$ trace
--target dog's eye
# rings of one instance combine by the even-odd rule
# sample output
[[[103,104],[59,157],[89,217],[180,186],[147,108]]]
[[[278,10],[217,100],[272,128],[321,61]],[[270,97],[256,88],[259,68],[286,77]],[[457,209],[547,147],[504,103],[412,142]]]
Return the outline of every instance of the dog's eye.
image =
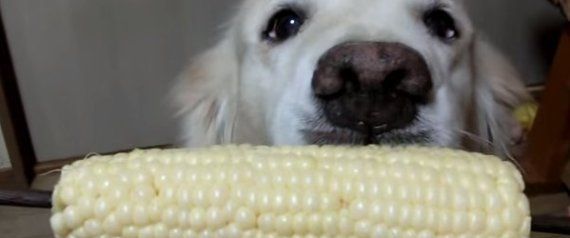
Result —
[[[433,9],[427,12],[426,12],[423,18],[424,23],[434,35],[446,42],[450,42],[460,37],[460,34],[456,27],[455,22],[453,18],[449,13],[444,10],[440,9]]]
[[[278,43],[284,41],[297,34],[304,22],[304,18],[299,12],[291,9],[283,9],[278,12],[271,17],[269,21],[266,29],[263,33],[264,39],[269,41]]]

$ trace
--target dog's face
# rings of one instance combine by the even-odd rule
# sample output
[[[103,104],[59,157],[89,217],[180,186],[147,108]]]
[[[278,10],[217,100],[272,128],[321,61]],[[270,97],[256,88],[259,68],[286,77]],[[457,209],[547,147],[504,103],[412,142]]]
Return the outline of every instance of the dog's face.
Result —
[[[251,95],[259,97],[252,103],[265,102],[264,110],[271,140],[275,144],[338,143],[411,142],[449,145],[457,141],[454,129],[462,128],[464,112],[461,107],[463,97],[449,95],[469,93],[463,88],[453,85],[467,85],[466,78],[456,76],[465,73],[466,53],[472,38],[471,26],[463,11],[456,2],[416,0],[396,1],[381,0],[339,1],[323,1],[253,1],[251,12],[262,13],[246,16],[242,37],[246,39],[246,56],[242,67],[247,74],[242,77],[246,84],[244,97]],[[452,78],[465,82],[451,82]]]
[[[249,0],[244,2],[221,43],[205,55],[184,75],[183,84],[177,87],[179,100],[186,115],[185,125],[188,144],[193,146],[220,143],[319,144],[414,143],[456,147],[464,144],[466,134],[480,143],[506,142],[518,128],[508,111],[526,97],[523,86],[505,61],[477,37],[460,1],[439,0]]]

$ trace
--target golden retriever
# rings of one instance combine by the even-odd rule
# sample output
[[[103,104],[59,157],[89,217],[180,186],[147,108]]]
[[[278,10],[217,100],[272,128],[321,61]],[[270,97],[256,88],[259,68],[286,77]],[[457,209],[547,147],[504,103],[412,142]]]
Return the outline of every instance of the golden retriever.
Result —
[[[512,66],[476,32],[460,0],[245,0],[229,24],[225,33],[217,45],[202,55],[184,72],[175,88],[176,101],[182,117],[184,142],[190,147],[232,143],[280,145],[329,144],[418,144],[467,149],[497,154],[503,156],[508,155],[511,147],[520,141],[522,130],[512,115],[513,108],[530,98]]]

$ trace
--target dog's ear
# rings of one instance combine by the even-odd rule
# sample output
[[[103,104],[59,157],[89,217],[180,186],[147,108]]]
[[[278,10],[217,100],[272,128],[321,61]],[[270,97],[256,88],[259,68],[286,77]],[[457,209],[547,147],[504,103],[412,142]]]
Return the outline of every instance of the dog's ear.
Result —
[[[478,134],[493,145],[489,148],[486,148],[487,152],[491,152],[501,156],[510,158],[518,156],[522,147],[524,147],[525,134],[520,124],[516,119],[513,112],[521,104],[532,100],[519,74],[510,62],[486,41],[482,39],[476,39],[472,47],[473,57],[473,64],[475,80],[475,100],[478,112],[477,125]]]
[[[231,139],[234,125],[237,103],[236,97],[237,93],[237,62],[234,47],[229,40],[225,40],[195,60],[188,69],[183,72],[173,90],[174,100],[178,111],[178,115],[182,116],[183,138],[185,145],[191,147],[204,146],[218,144],[229,143]]]

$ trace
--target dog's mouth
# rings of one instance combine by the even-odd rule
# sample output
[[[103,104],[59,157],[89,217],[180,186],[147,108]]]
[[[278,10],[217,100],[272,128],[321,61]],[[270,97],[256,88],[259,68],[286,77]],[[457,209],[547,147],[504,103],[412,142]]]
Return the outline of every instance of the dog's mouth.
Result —
[[[432,135],[434,134],[432,130],[420,125],[420,123],[416,121],[407,127],[383,132],[384,133],[365,133],[345,128],[337,127],[330,124],[323,117],[315,120],[308,120],[306,124],[306,128],[301,130],[304,139],[308,144],[325,145],[364,145],[377,144],[400,145],[413,144],[428,145],[433,143]]]

